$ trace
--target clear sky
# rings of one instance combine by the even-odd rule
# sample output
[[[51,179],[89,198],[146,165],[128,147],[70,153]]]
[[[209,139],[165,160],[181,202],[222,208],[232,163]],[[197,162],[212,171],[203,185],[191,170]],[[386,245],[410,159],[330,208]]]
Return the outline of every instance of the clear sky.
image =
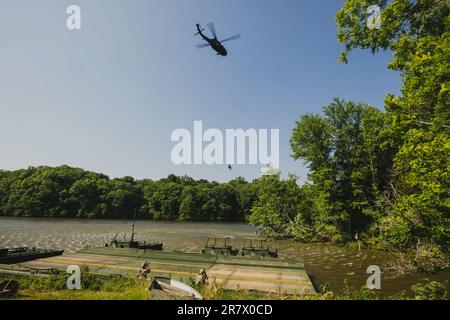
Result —
[[[40,165],[55,166],[65,164],[108,174],[112,177],[125,176],[159,179],[171,173],[226,182],[240,175],[252,180],[261,174],[258,166],[236,166],[231,172],[224,166],[191,165],[175,166],[169,156],[175,143],[170,140],[171,133],[178,128],[193,130],[193,120],[202,120],[205,128],[231,129],[242,128],[280,129],[280,168],[283,174],[296,173],[304,182],[307,172],[303,165],[290,158],[289,139],[296,120],[305,112],[319,113],[335,97],[364,102],[382,108],[385,95],[389,92],[398,94],[401,82],[399,75],[385,68],[391,56],[385,52],[374,56],[367,52],[354,52],[348,65],[338,63],[337,58],[343,47],[337,43],[335,15],[345,0],[72,0],[0,1],[0,168],[9,170]],[[230,56],[218,58],[211,49],[196,49],[201,40],[193,37],[196,23],[206,24],[214,21],[219,37],[225,38],[241,32],[242,40],[225,43]],[[69,31],[66,27],[66,8],[72,4],[80,5],[82,12],[82,31]]]

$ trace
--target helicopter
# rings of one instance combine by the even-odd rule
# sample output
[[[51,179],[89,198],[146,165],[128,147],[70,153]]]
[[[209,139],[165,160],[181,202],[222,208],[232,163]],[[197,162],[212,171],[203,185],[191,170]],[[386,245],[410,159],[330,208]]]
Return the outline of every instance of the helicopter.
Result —
[[[216,51],[217,55],[226,56],[227,56],[228,53],[226,49],[222,44],[224,42],[232,40],[236,40],[241,38],[240,34],[230,37],[221,41],[218,40],[215,27],[213,23],[212,23],[206,24],[214,37],[213,39],[209,38],[203,34],[203,30],[204,32],[206,30],[199,25],[201,24],[196,24],[197,29],[198,31],[194,36],[200,35],[206,42],[209,42],[207,44],[203,44],[197,45],[197,48],[202,48],[209,47],[209,46]]]

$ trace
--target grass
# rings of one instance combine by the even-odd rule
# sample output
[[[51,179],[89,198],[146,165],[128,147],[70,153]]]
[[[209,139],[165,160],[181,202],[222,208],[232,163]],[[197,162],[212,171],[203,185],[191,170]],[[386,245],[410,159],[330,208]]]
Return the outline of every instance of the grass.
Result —
[[[103,277],[91,274],[87,268],[82,268],[82,290],[68,290],[66,286],[67,274],[50,277],[34,276],[19,276],[11,277],[0,275],[0,281],[13,278],[19,282],[19,290],[16,296],[9,298],[20,300],[149,300],[148,288],[149,280],[133,279],[116,276]],[[346,286],[341,292],[335,292],[326,285],[322,289],[320,293],[313,295],[290,295],[282,293],[274,294],[252,291],[238,290],[232,291],[226,290],[217,285],[197,286],[192,278],[185,282],[199,291],[203,296],[205,300],[380,300],[376,292],[365,287],[355,290]],[[444,286],[437,282],[415,284],[412,288],[416,296],[411,296],[404,292],[382,299],[393,300],[406,300],[410,299],[427,300],[446,300],[447,293]]]
[[[83,268],[81,272],[82,285],[81,290],[67,290],[67,277],[66,273],[51,277],[33,276],[26,276],[14,277],[13,279],[19,282],[19,289],[17,295],[12,299],[25,300],[148,300],[149,294],[147,289],[148,281],[137,279],[133,279],[115,276],[105,277],[101,277],[91,274],[87,268]],[[4,280],[11,279],[11,277],[0,276],[0,280]]]
[[[43,291],[21,290],[19,295],[15,299],[22,300],[148,300],[148,294],[145,290],[141,291],[131,289],[124,292],[106,292],[102,291],[80,290]]]
[[[345,286],[343,290],[339,291],[334,291],[327,284],[322,288],[319,293],[311,295],[289,295],[281,292],[276,294],[257,292],[251,292],[242,290],[230,291],[217,286],[196,287],[194,284],[190,283],[190,285],[196,288],[203,296],[207,300],[447,300],[447,293],[444,285],[435,281],[420,283],[412,286],[413,295],[404,291],[399,292],[390,296],[381,298],[375,290],[371,290],[364,286],[358,289],[351,289],[345,280]]]

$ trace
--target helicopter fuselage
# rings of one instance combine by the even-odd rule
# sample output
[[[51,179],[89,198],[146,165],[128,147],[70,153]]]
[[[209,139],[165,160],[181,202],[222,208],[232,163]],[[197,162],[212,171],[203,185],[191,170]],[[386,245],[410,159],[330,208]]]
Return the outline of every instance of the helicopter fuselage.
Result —
[[[214,49],[217,53],[217,55],[226,56],[227,56],[228,53],[226,49],[217,38],[209,38],[202,33],[202,30],[201,30],[199,25],[197,25],[198,30],[198,34],[207,42],[208,42],[212,49]]]

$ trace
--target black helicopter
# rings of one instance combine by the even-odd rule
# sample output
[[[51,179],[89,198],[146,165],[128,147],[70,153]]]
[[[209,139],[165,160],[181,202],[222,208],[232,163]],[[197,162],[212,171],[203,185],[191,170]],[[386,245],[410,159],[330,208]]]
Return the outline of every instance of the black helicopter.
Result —
[[[226,49],[222,44],[224,42],[232,40],[236,40],[241,38],[241,34],[238,34],[229,38],[219,41],[217,37],[215,27],[213,23],[210,23],[207,25],[211,32],[214,37],[215,38],[211,39],[207,37],[203,34],[204,29],[199,25],[201,24],[196,24],[196,25],[198,32],[194,36],[200,35],[208,44],[203,44],[197,45],[197,48],[202,48],[209,47],[209,46],[217,52],[217,55],[226,56],[227,56],[228,53]]]

